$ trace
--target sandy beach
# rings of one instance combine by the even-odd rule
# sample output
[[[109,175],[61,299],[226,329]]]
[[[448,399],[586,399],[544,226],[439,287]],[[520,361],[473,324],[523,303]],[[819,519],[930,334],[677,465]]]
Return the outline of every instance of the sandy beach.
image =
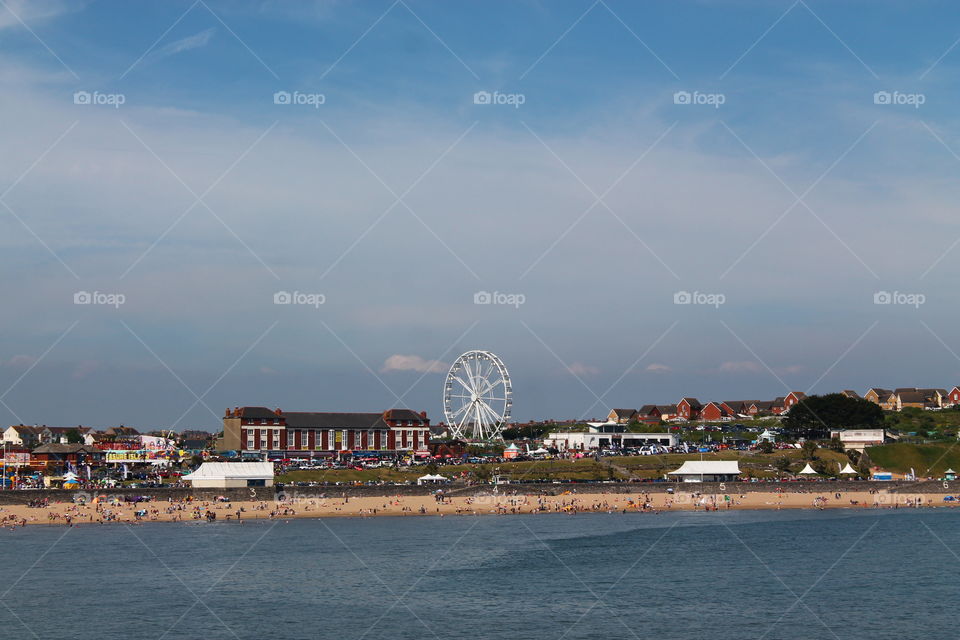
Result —
[[[106,499],[91,504],[57,503],[42,506],[6,505],[0,508],[0,523],[7,528],[34,524],[75,525],[150,522],[205,521],[233,522],[257,519],[277,519],[323,517],[423,516],[538,514],[573,514],[587,512],[643,512],[653,514],[668,511],[719,511],[731,509],[769,510],[784,509],[882,509],[930,507],[952,508],[960,502],[943,502],[944,494],[920,494],[875,492],[754,492],[742,494],[702,494],[687,490],[674,493],[567,493],[555,496],[531,494],[492,494],[463,497],[397,496],[345,498],[317,493],[290,493],[281,501],[175,501],[157,500],[135,504]]]

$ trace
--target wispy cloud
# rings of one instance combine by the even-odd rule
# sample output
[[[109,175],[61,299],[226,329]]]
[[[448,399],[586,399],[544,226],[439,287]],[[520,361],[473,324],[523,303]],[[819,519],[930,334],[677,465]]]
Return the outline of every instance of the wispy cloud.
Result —
[[[449,367],[449,365],[437,360],[428,360],[416,355],[408,355],[394,354],[387,358],[380,370],[382,373],[386,373],[398,371],[413,371],[423,373],[444,373]]]
[[[578,376],[592,376],[600,373],[600,369],[594,366],[577,362],[573,362],[566,369],[571,373]]]
[[[672,371],[671,367],[667,365],[658,363],[652,363],[645,368],[646,371],[656,373],[667,373]]]
[[[158,48],[147,57],[147,61],[153,62],[187,51],[207,46],[217,29],[212,27],[198,33],[169,43],[163,46]]]

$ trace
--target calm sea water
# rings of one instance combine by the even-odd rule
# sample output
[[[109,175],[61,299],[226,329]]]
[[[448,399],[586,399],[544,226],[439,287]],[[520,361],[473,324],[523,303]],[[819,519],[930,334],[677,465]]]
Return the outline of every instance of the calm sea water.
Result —
[[[44,526],[0,532],[4,556],[0,570],[0,638],[180,639],[184,638],[511,639],[609,638],[810,639],[940,638],[956,636],[960,560],[950,551],[960,547],[960,511],[858,512],[763,512],[563,515],[296,520],[291,522],[199,523],[62,528]]]

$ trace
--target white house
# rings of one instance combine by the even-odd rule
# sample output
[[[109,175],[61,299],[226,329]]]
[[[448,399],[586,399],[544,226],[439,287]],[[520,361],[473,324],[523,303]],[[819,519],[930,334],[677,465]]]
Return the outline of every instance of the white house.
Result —
[[[668,473],[671,478],[686,482],[713,482],[736,481],[740,474],[738,461],[685,461],[679,469]]]
[[[205,462],[195,471],[187,475],[183,476],[183,480],[189,481],[194,488],[232,488],[273,486],[274,480],[274,472],[273,463],[269,462]]]
[[[838,438],[846,450],[853,450],[862,451],[867,447],[880,445],[884,444],[886,437],[885,429],[846,429],[832,431],[830,436]]]

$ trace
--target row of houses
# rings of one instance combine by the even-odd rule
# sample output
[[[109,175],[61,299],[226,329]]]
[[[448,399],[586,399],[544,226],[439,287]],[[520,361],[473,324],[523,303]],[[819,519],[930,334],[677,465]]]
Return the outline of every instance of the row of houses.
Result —
[[[662,421],[717,421],[764,416],[784,415],[793,406],[805,398],[806,393],[794,391],[770,401],[759,400],[715,401],[704,403],[693,397],[682,397],[678,403],[670,405],[645,405],[638,409],[612,409],[607,417],[608,421],[623,424],[634,422],[655,423]]]
[[[653,423],[664,421],[719,421],[743,418],[784,415],[796,404],[806,397],[805,392],[793,391],[788,394],[769,401],[753,400],[701,402],[693,397],[683,397],[677,404],[665,405],[646,404],[639,409],[612,409],[607,416],[608,422],[627,424],[632,422]],[[904,408],[941,409],[960,405],[960,386],[955,386],[950,390],[943,388],[899,388],[895,389],[871,388],[861,397],[876,404],[885,410],[900,411]],[[862,398],[853,390],[842,390],[841,394],[853,398]]]
[[[910,407],[925,409],[939,409],[948,408],[960,404],[960,386],[955,386],[949,391],[943,388],[899,388],[895,389],[871,388],[864,395],[864,399],[879,405],[883,410],[898,411]]]

